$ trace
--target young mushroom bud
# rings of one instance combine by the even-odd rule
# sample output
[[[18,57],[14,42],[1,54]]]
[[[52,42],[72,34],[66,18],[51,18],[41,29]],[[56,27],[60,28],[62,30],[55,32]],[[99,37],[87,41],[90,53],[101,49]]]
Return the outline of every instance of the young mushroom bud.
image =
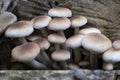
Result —
[[[44,15],[42,16],[38,16],[32,19],[33,27],[36,29],[40,29],[41,33],[43,36],[43,37],[47,37],[48,34],[45,28],[46,27],[47,27],[52,18],[49,16]]]
[[[7,37],[14,38],[18,38],[21,42],[19,43],[23,43],[27,42],[24,37],[28,36],[34,31],[32,23],[29,21],[19,21],[15,23],[10,25],[7,29],[5,33],[6,38]]]
[[[96,33],[90,33],[88,34],[83,38],[82,45],[86,50],[90,51],[91,55],[90,56],[90,63],[92,68],[98,68],[97,55],[98,55],[104,52],[110,48],[112,47],[112,43],[107,37],[102,34]]]
[[[48,11],[48,15],[52,16],[53,17],[71,17],[72,15],[72,13],[70,9],[66,8],[58,7],[54,7],[56,8],[53,8]]]
[[[56,62],[60,62],[60,66],[61,65],[63,69],[68,69],[68,66],[66,62],[65,61],[69,60],[71,55],[70,55],[69,51],[63,49],[61,50],[57,50],[53,52],[51,56],[53,60],[58,61]]]
[[[29,42],[31,43],[26,43],[19,46],[17,46],[13,49],[11,54],[13,59],[19,62],[25,63],[27,65],[33,68],[38,69],[46,69],[47,67],[43,64],[36,61],[35,58],[40,52],[40,48],[39,45],[34,42]]]

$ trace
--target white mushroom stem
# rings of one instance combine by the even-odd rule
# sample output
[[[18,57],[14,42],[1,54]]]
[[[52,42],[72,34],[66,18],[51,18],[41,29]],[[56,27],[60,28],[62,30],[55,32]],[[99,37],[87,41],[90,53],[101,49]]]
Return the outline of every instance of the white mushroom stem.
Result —
[[[64,31],[58,31],[58,32],[60,35],[65,36]]]
[[[75,48],[74,50],[73,48],[74,54],[74,61],[75,63],[79,63],[81,59],[81,54],[79,48]]]
[[[76,27],[74,30],[74,34],[77,34],[79,31],[79,27]]]
[[[95,52],[90,51],[91,55],[90,53],[90,60],[91,68],[96,69],[98,68],[98,59],[96,54],[95,53]],[[94,53],[94,54],[93,55],[93,53]]]
[[[52,63],[50,59],[44,50],[41,50],[41,52],[36,58],[37,61],[41,62],[46,65],[52,67]]]
[[[47,68],[44,64],[37,62],[39,61],[33,60],[32,61],[26,62],[24,62],[25,64],[33,68],[38,69],[47,69]]]

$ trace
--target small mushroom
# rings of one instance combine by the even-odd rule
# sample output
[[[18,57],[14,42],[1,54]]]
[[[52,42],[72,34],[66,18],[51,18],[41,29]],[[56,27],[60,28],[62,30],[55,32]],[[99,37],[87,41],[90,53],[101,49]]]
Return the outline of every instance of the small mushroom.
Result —
[[[83,34],[96,33],[100,33],[101,35],[101,31],[99,29],[91,27],[87,28],[85,28],[79,31],[78,33]]]
[[[65,41],[66,40],[65,36],[59,35],[61,34],[54,34],[56,33],[48,35],[48,38],[49,42],[54,43],[56,51],[57,50],[61,49],[60,48],[60,45],[58,44],[63,44]]]
[[[37,60],[40,61],[38,60],[43,61],[41,62],[49,66],[52,66],[52,62],[49,57],[45,50],[47,50],[50,46],[50,44],[46,38],[40,38],[33,41],[34,42],[35,42],[40,46],[41,52],[38,56],[39,57],[36,57]],[[44,60],[41,60],[42,59]]]
[[[84,37],[82,41],[82,45],[86,50],[90,51],[91,55],[90,56],[90,63],[92,68],[98,68],[98,61],[97,63],[98,59],[97,61],[97,55],[101,54],[107,50],[112,47],[112,43],[111,42],[107,37],[102,34],[96,33],[90,33],[88,34]]]
[[[30,43],[26,43],[19,46],[17,46],[12,50],[11,54],[13,59],[19,62],[20,62],[24,63],[33,68],[38,69],[46,69],[47,68],[44,64],[40,63],[39,62],[35,60],[35,58],[40,52],[40,48],[38,44],[34,42],[28,42]]]
[[[105,67],[111,65],[112,67],[113,63],[119,62],[120,60],[120,49],[112,48],[110,48],[110,49],[106,51],[103,55],[103,60],[108,63],[110,64],[105,64],[104,63],[103,68],[107,70],[112,70],[114,68]]]
[[[40,29],[41,33],[43,36],[43,37],[47,37],[48,34],[45,28],[46,27],[47,27],[52,18],[50,16],[44,15],[42,16],[38,16],[32,19],[33,27],[36,29]]]
[[[5,36],[7,37],[14,38],[18,38],[20,41],[20,43],[26,43],[27,42],[24,37],[28,36],[34,31],[32,23],[29,21],[19,21],[15,23],[10,25],[5,32]]]
[[[48,26],[48,29],[51,30],[57,31],[58,33],[64,36],[65,36],[64,32],[62,31],[68,29],[69,28],[71,24],[69,19],[67,18],[55,18],[51,20]]]
[[[87,23],[87,18],[83,16],[78,15],[70,18],[71,23],[71,27],[74,28],[74,34],[78,33],[79,29],[79,27],[81,27]]]
[[[113,49],[114,48],[120,49],[120,40],[115,40],[112,45],[113,45]]]
[[[52,59],[58,62],[60,62],[60,66],[61,65],[63,69],[68,69],[68,66],[66,62],[65,61],[69,60],[71,55],[70,55],[69,51],[62,49],[61,50],[57,50],[52,53],[51,55]]]
[[[73,48],[74,52],[74,61],[75,63],[79,63],[80,59],[81,61],[81,56],[79,50],[80,52],[79,47],[81,46],[82,40],[84,37],[84,35],[82,34],[77,34],[75,35],[74,35],[69,38],[65,41],[66,46],[71,47],[69,48]]]
[[[66,8],[58,7],[54,7],[56,8],[53,8],[48,11],[48,15],[52,16],[53,17],[71,17],[72,15],[72,13],[70,9]]]

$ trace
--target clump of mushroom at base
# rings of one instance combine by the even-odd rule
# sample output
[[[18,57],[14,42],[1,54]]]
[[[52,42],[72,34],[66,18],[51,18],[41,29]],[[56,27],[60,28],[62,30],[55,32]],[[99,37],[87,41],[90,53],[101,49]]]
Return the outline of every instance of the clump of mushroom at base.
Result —
[[[16,45],[11,52],[12,59],[16,62],[18,62],[22,63],[26,65],[32,69],[66,69],[72,69],[72,70],[81,68],[98,69],[100,68],[98,64],[99,64],[100,60],[103,60],[103,69],[110,70],[114,69],[114,63],[119,62],[120,60],[120,40],[115,40],[112,45],[112,41],[103,34],[102,33],[100,29],[95,27],[85,27],[89,21],[86,16],[76,14],[72,15],[73,14],[71,10],[67,8],[60,7],[56,7],[54,8],[53,8],[48,11],[48,15],[39,15],[30,20],[26,21],[20,21],[14,22],[18,19],[13,19],[12,23],[7,24],[7,28],[5,31],[5,36],[14,39],[18,39],[20,44],[16,44]],[[68,32],[70,34],[66,34],[70,28],[72,30]]]

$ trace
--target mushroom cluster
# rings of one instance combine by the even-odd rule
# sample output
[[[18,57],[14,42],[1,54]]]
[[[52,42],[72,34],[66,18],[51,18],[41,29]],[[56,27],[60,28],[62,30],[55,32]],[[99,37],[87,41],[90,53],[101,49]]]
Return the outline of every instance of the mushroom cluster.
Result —
[[[18,21],[8,26],[8,27],[5,32],[5,36],[17,41],[16,47],[11,51],[11,53],[13,61],[17,61],[25,64],[34,69],[74,69],[82,67],[83,68],[88,68],[95,69],[99,68],[99,59],[103,59],[105,61],[103,65],[103,68],[109,70],[113,69],[113,63],[116,62],[120,61],[120,40],[118,40],[112,43],[110,39],[108,38],[103,34],[101,32],[98,28],[92,27],[84,28],[83,26],[88,22],[87,18],[83,16],[79,15],[72,16],[72,13],[70,9],[61,7],[56,7],[49,10],[47,15],[36,16],[36,17],[29,21]],[[71,30],[73,31],[69,31],[69,29]],[[82,26],[83,28],[81,29]]]

